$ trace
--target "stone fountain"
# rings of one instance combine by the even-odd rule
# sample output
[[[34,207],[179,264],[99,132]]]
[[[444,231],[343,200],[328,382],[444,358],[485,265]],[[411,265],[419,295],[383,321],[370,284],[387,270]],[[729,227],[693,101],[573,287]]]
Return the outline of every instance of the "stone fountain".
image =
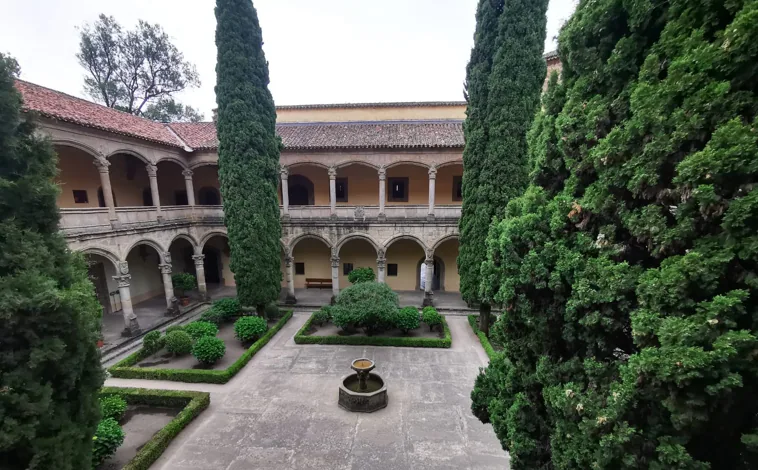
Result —
[[[338,402],[339,406],[348,411],[359,412],[372,412],[386,407],[388,403],[387,387],[382,378],[377,374],[370,372],[375,368],[375,364],[372,360],[365,358],[352,360],[351,367],[356,373],[345,376],[340,385]]]

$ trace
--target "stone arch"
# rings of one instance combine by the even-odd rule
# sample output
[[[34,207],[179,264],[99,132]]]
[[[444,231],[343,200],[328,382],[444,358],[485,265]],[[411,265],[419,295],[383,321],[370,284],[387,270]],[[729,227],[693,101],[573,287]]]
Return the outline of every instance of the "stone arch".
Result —
[[[222,236],[228,240],[228,233],[221,231],[211,231],[206,234],[202,237],[200,241],[197,245],[198,252],[201,253],[205,245],[209,240],[215,236]]]
[[[115,155],[120,154],[130,155],[138,159],[147,165],[148,164],[154,164],[152,161],[140,153],[133,150],[132,149],[122,148],[109,153],[106,157],[106,159],[109,159]]]
[[[319,235],[315,234],[307,233],[296,236],[290,243],[289,246],[290,253],[294,252],[294,249],[298,243],[302,240],[307,238],[314,239],[318,240],[322,242],[331,250],[333,249],[333,245],[325,238]]]
[[[438,169],[450,166],[458,165],[463,166],[463,160],[461,159],[459,160],[453,160],[437,164],[434,166]]]
[[[415,236],[407,234],[400,234],[395,236],[394,236],[385,242],[384,247],[385,253],[391,245],[397,241],[404,239],[412,240],[419,244],[419,245],[425,253],[430,253],[426,245],[422,240]]]
[[[137,241],[132,244],[123,254],[123,258],[125,261],[130,252],[136,247],[140,245],[146,245],[156,250],[160,257],[168,250],[163,248],[157,241],[148,238],[144,238]]]
[[[363,160],[348,160],[340,162],[333,166],[338,169],[343,168],[352,165],[358,165],[368,167],[375,170],[379,171],[379,166],[367,161]]]
[[[214,166],[218,167],[218,161],[206,160],[202,160],[200,161],[196,161],[190,164],[189,168],[193,170],[200,167],[207,166]]]
[[[375,248],[378,257],[379,252],[382,248],[380,244],[367,234],[361,233],[352,233],[347,235],[342,238],[336,243],[333,251],[338,255],[341,249],[344,245],[352,240],[365,240]]]
[[[185,233],[180,233],[175,235],[168,244],[169,249],[177,239],[184,239],[188,241],[195,251],[197,251],[199,245],[197,241],[191,234]]]
[[[437,248],[447,241],[456,239],[460,241],[460,235],[458,234],[450,234],[441,238],[435,242],[432,248],[432,252],[436,252]]]
[[[161,158],[160,158],[155,162],[156,166],[158,163],[165,162],[171,162],[175,163],[180,166],[183,170],[185,169],[189,169],[189,167],[186,163],[186,162],[177,157],[171,156],[166,156]]]
[[[75,148],[80,150],[90,155],[95,159],[103,158],[101,152],[83,143],[77,141],[65,139],[56,139],[51,141],[54,146],[65,146]]]
[[[416,161],[403,160],[401,161],[396,161],[385,165],[385,169],[389,169],[397,166],[404,165],[410,165],[422,167],[428,170],[431,166],[427,164],[422,162]]]
[[[108,250],[103,248],[94,247],[90,247],[81,250],[80,252],[85,255],[88,254],[94,254],[102,257],[106,259],[112,263],[117,273],[119,272],[119,259],[117,255]]]
[[[301,166],[306,166],[310,165],[322,168],[328,171],[329,166],[321,162],[313,161],[302,161],[298,162],[294,162],[290,164],[285,166],[288,171],[294,168]]]

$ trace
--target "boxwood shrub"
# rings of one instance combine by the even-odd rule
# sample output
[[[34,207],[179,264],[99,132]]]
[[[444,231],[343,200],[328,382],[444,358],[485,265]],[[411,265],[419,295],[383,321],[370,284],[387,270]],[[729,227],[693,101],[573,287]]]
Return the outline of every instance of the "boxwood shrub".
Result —
[[[117,395],[100,397],[99,402],[100,403],[101,417],[103,419],[111,418],[117,421],[121,420],[127,408],[127,402],[121,397]]]
[[[422,310],[422,318],[423,322],[429,326],[430,332],[437,326],[442,324],[442,317],[437,311],[434,307],[428,306]]]
[[[239,300],[236,298],[225,298],[214,301],[211,308],[217,312],[224,321],[231,321],[241,314],[242,309]]]
[[[498,352],[494,349],[486,335],[480,330],[477,323],[478,317],[475,315],[468,315],[468,320],[471,327],[474,332],[477,336],[485,352],[491,361],[496,354]]]
[[[417,308],[408,306],[397,310],[394,320],[394,326],[399,329],[405,334],[414,329],[419,328],[420,322],[419,318],[420,316]]]
[[[202,337],[206,336],[215,337],[218,333],[219,330],[216,324],[210,322],[202,321],[195,321],[190,323],[185,326],[184,330],[192,339],[196,341]]]
[[[121,427],[114,418],[105,418],[99,422],[95,435],[93,436],[92,463],[94,469],[117,451],[118,447],[123,443],[125,436]]]
[[[192,355],[200,362],[204,364],[211,365],[216,363],[224,356],[226,349],[223,340],[214,336],[201,336],[194,344],[192,348]]]
[[[154,353],[161,349],[164,345],[166,339],[162,339],[160,331],[154,330],[147,333],[143,338],[143,348],[150,351]]]
[[[393,327],[394,318],[398,308],[398,296],[386,283],[370,282],[359,282],[342,290],[337,297],[335,305],[332,309],[333,317],[333,323],[344,330],[348,330],[356,328],[364,328],[367,334]]]
[[[239,318],[234,324],[235,337],[244,343],[256,340],[265,334],[267,330],[267,323],[265,319],[257,316],[245,316]]]
[[[192,343],[192,339],[188,333],[180,330],[181,331],[173,331],[165,336],[165,346],[168,351],[169,352],[175,355],[183,355],[191,353]]]

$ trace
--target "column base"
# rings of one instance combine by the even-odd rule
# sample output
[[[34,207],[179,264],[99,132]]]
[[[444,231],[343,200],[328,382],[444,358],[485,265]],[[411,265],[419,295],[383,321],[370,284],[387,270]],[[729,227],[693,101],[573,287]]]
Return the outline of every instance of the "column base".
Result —
[[[162,215],[157,215],[156,218],[157,222],[159,222],[159,223],[164,221],[164,216]]]
[[[433,306],[433,294],[431,293],[425,293],[425,295],[422,303],[422,307]]]
[[[129,326],[125,327],[121,334],[122,337],[131,337],[139,335],[142,331],[138,323],[136,316],[129,320]]]
[[[110,222],[112,229],[117,229],[121,228],[122,224],[120,220],[116,219],[111,219]]]
[[[296,296],[289,294],[286,296],[285,303],[287,305],[295,305],[297,302]]]
[[[166,315],[167,316],[175,316],[179,314],[180,312],[179,304],[179,300],[175,297],[174,296],[171,300],[171,306],[167,308]]]
[[[379,222],[385,222],[387,219],[385,214],[384,213],[380,213],[377,218]]]
[[[280,218],[283,221],[289,221],[291,218],[290,214],[282,214]]]
[[[332,213],[331,215],[330,213],[330,219],[335,220],[339,217],[337,215],[336,213]]]
[[[435,220],[435,215],[433,214],[428,214],[427,217],[427,221],[430,222],[434,222]]]

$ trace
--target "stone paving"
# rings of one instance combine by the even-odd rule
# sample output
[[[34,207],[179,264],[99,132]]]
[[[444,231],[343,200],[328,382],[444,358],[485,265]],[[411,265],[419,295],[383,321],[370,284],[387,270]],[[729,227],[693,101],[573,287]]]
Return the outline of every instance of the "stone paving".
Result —
[[[212,393],[211,406],[175,439],[163,455],[151,468],[156,470],[337,469],[508,469],[509,462],[490,426],[481,424],[470,412],[470,391],[479,368],[488,360],[465,318],[447,317],[453,337],[453,348],[439,349],[311,345],[296,345],[291,338],[309,316],[298,313],[251,361],[234,379],[225,385],[193,384],[158,381],[109,379],[107,385],[207,391]],[[338,383],[349,371],[350,360],[366,356],[376,361],[376,372],[383,376],[388,387],[389,403],[387,408],[371,414],[354,414],[337,407]]]

